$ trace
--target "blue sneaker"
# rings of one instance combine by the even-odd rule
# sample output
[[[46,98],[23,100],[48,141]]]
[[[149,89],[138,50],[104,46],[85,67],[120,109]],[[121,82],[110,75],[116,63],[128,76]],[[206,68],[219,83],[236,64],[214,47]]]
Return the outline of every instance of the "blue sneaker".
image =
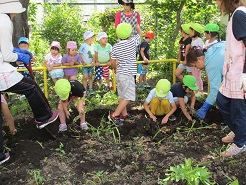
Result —
[[[108,115],[108,119],[112,122],[116,124],[116,126],[123,126],[123,122],[120,120],[120,116],[114,116],[112,112],[111,114]]]
[[[89,92],[92,96],[94,94],[94,90],[93,89],[89,89]]]

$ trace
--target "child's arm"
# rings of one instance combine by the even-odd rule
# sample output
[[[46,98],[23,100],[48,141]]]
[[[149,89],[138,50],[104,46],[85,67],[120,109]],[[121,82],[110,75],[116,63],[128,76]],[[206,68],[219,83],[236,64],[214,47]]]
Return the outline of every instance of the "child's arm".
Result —
[[[84,114],[85,113],[84,110],[85,102],[85,98],[83,97],[78,97],[78,102],[77,109],[79,113],[80,114]]]
[[[143,46],[140,50],[140,53],[145,63],[148,63],[148,60],[145,56],[144,52],[145,48]]]
[[[47,60],[45,60],[44,59],[43,64],[48,70],[49,71],[53,70],[52,69],[52,66],[49,66]]]
[[[145,110],[153,121],[156,122],[156,118],[157,119],[155,115],[153,115],[153,114],[150,110],[148,104],[149,103],[145,101],[143,107],[144,105],[144,108]]]
[[[185,105],[184,98],[178,98],[178,99],[180,106],[181,109],[183,113],[189,121],[192,121],[192,118],[187,110],[186,106]]]
[[[111,61],[110,60],[106,63],[109,67],[111,65]],[[110,59],[111,57],[112,52],[109,53]]]
[[[167,123],[170,116],[175,112],[177,108],[175,103],[172,103],[171,106],[172,107],[169,113],[168,114],[167,113],[165,117],[164,115],[164,118],[162,120],[162,124],[166,124]]]
[[[177,62],[180,63],[181,63],[181,51],[179,47],[178,56]]]
[[[62,101],[60,101],[64,112],[65,112],[66,118],[68,118],[69,120],[70,114],[70,113],[67,109],[67,103]]]
[[[83,54],[79,53],[82,65],[84,65],[84,66],[88,64],[83,60],[82,55]]]
[[[116,67],[117,67],[116,63],[116,59],[110,59],[110,61],[111,65],[114,70],[115,71],[116,71]]]

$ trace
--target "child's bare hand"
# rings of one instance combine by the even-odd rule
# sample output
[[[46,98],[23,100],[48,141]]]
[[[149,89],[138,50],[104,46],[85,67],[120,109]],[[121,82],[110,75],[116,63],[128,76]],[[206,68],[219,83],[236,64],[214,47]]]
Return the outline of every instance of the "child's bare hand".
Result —
[[[88,64],[83,61],[82,64],[83,66],[84,64],[84,66]]]
[[[69,119],[70,115],[70,113],[67,109],[65,112],[66,117]]]
[[[168,118],[170,117],[166,116],[162,119],[162,122],[160,123],[165,124],[168,122]]]
[[[148,63],[148,60],[145,56],[144,58],[144,62],[147,63]]]
[[[15,128],[14,129],[10,129],[10,133],[11,135],[15,135],[17,131]]]
[[[75,61],[73,60],[69,63],[71,67],[72,66],[75,64]]]
[[[111,62],[107,62],[106,65],[111,66]]]
[[[150,117],[155,123],[157,119],[154,115],[151,115]]]

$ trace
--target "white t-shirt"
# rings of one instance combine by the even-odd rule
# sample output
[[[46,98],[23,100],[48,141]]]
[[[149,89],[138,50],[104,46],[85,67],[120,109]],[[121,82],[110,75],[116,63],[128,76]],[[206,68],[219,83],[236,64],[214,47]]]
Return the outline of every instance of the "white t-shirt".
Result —
[[[145,101],[148,103],[150,103],[153,98],[157,97],[161,100],[166,99],[168,99],[170,103],[170,104],[174,103],[174,100],[172,92],[170,90],[168,93],[165,97],[159,97],[156,95],[156,88],[155,88],[151,90],[147,97]]]
[[[52,56],[50,52],[49,54],[46,55],[45,60],[46,60],[48,65],[50,66],[54,64],[61,64],[62,56],[60,54],[55,57]],[[63,69],[54,69],[48,72],[51,74],[63,72]]]

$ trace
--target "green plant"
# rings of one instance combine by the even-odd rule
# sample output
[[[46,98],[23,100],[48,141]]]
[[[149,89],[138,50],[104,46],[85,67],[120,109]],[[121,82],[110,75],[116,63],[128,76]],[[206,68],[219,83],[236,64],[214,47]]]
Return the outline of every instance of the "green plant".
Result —
[[[100,171],[96,172],[96,174],[88,173],[87,174],[91,176],[96,177],[98,181],[98,183],[93,181],[94,180],[86,180],[86,184],[92,183],[93,184],[97,185],[99,182],[99,184],[103,184],[104,183],[103,178],[104,171]]]
[[[173,181],[179,182],[182,181],[186,181],[187,185],[198,185],[201,183],[207,185],[217,184],[213,181],[210,181],[211,175],[207,168],[203,166],[204,167],[199,167],[198,165],[194,166],[192,165],[192,161],[190,158],[186,159],[185,157],[185,161],[184,164],[177,165],[175,166],[171,166],[169,170],[166,170],[167,174],[168,177],[164,179],[159,179],[158,183],[161,184],[166,184]]]
[[[35,170],[29,170],[28,173],[29,174],[33,176],[33,179],[36,185],[41,185],[45,184],[45,179],[41,174],[41,170],[37,170],[33,169]]]
[[[63,143],[60,142],[59,148],[54,149],[59,153],[56,154],[60,157],[63,157],[66,153],[65,152]]]

